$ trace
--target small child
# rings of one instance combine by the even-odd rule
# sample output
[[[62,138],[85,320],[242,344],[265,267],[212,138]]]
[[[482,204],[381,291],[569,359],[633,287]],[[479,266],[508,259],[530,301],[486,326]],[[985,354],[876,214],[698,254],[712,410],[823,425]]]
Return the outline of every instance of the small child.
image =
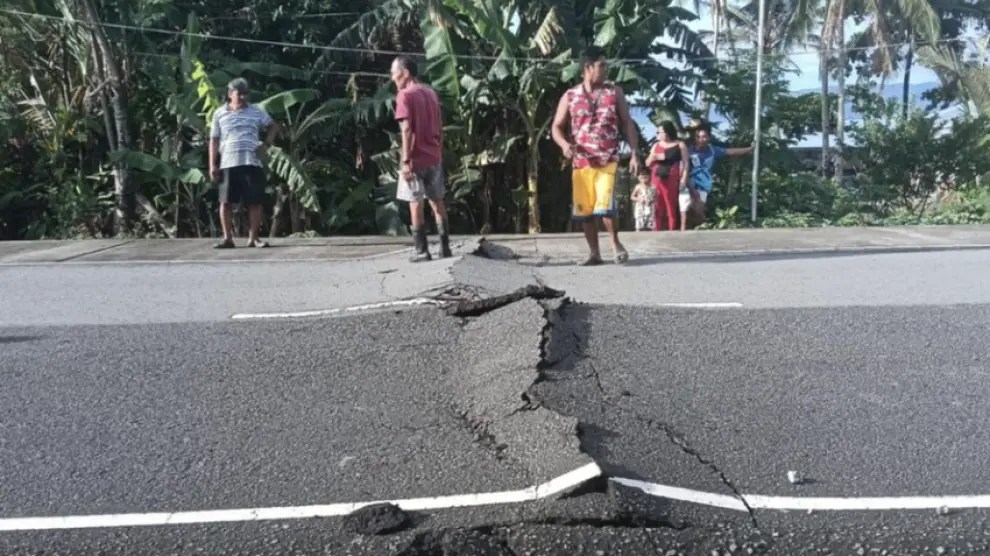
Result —
[[[631,199],[634,203],[635,227],[636,231],[645,231],[654,229],[654,225],[656,198],[656,189],[651,185],[649,170],[646,168],[640,168],[638,175],[638,183],[635,187],[631,195]]]

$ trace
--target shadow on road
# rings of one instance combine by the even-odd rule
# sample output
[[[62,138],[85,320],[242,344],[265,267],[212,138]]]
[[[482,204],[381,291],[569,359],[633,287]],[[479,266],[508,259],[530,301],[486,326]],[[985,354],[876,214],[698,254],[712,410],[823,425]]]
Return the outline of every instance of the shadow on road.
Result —
[[[753,253],[698,255],[667,255],[631,258],[624,266],[650,266],[673,262],[681,263],[688,262],[715,263],[742,263],[835,258],[865,256],[907,254],[930,253],[952,251],[990,251],[990,248],[978,246],[970,247],[932,248],[876,248],[821,251],[762,253]],[[538,266],[564,266],[564,264],[543,264]]]
[[[707,254],[696,254],[690,253],[641,256],[634,256],[622,266],[635,267],[661,265],[667,263],[683,263],[687,262],[708,263],[744,263],[818,259],[848,257],[966,251],[990,251],[990,247],[980,246],[954,246],[950,247],[886,248],[855,248],[828,250],[754,253],[743,252],[722,254],[717,253]],[[581,257],[562,257],[552,258],[544,254],[540,260],[518,260],[519,265],[534,267],[578,267]],[[607,258],[603,267],[619,266]]]
[[[5,344],[22,343],[36,341],[44,338],[41,336],[0,336],[0,344]]]

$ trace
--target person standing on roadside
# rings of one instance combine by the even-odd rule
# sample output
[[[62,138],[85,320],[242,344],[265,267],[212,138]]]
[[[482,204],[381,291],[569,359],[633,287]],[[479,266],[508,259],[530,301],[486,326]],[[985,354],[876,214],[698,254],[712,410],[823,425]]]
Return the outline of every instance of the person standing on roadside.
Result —
[[[564,157],[572,161],[572,218],[582,223],[584,234],[590,250],[589,257],[581,266],[602,265],[596,217],[603,221],[610,236],[616,262],[621,264],[628,260],[628,253],[618,238],[614,188],[619,158],[620,128],[631,149],[630,174],[637,177],[639,168],[638,145],[638,131],[630,116],[628,104],[621,88],[606,80],[608,68],[604,49],[592,45],[585,52],[581,60],[583,79],[580,84],[568,90],[559,101],[552,128],[552,137],[562,151]],[[569,124],[569,135],[565,130]]]
[[[665,230],[674,231],[678,229],[678,194],[687,192],[689,175],[687,166],[689,157],[687,144],[679,140],[677,130],[672,121],[663,121],[658,128],[657,141],[646,160],[646,165],[652,168],[652,183],[657,192],[656,213],[653,230],[658,231]]]
[[[686,191],[682,190],[679,196],[679,206],[681,213],[681,230],[686,232],[688,215],[693,203],[697,203],[699,212],[704,216],[706,203],[713,186],[715,161],[725,157],[743,156],[756,150],[754,145],[742,148],[727,148],[711,145],[711,139],[710,124],[693,122],[693,135],[694,139],[688,149],[690,161],[690,169],[691,183]]]
[[[220,249],[234,248],[231,204],[237,203],[247,205],[249,213],[249,234],[248,247],[269,247],[268,243],[259,238],[259,234],[266,183],[266,178],[261,162],[280,130],[280,126],[262,109],[248,102],[249,87],[246,79],[238,78],[228,83],[226,104],[213,112],[209,146],[209,175],[211,180],[220,183],[219,190],[220,216],[224,239],[214,247]],[[262,130],[268,130],[264,143],[260,144],[259,135]],[[217,167],[218,154],[220,159]]]
[[[431,260],[426,232],[424,200],[428,200],[433,210],[441,243],[440,258],[452,257],[449,241],[445,203],[445,176],[442,161],[442,122],[439,98],[435,90],[417,80],[417,66],[410,57],[400,56],[394,59],[391,68],[391,78],[398,90],[395,103],[395,119],[399,121],[401,134],[400,168],[396,199],[409,203],[411,224],[415,242],[415,253],[411,260],[415,262]]]

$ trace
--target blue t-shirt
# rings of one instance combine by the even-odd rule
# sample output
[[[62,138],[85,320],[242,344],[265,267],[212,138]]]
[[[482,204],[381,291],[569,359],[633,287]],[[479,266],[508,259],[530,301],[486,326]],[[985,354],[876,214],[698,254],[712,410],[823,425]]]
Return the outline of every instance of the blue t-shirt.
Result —
[[[721,147],[709,145],[707,149],[703,150],[699,150],[694,147],[689,147],[689,154],[691,167],[690,171],[692,184],[696,189],[710,193],[712,189],[714,172],[713,171],[715,161],[726,156],[726,150]]]

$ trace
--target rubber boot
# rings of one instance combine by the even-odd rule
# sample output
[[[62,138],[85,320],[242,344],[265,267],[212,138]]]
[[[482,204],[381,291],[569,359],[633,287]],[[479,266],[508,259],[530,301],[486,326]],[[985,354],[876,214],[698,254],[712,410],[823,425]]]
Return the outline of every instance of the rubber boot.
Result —
[[[452,253],[450,246],[449,234],[445,222],[440,221],[437,225],[440,238],[440,258],[448,258],[452,257]]]
[[[433,260],[428,249],[428,242],[425,227],[412,228],[415,241],[415,253],[410,259],[411,262],[420,262]]]

